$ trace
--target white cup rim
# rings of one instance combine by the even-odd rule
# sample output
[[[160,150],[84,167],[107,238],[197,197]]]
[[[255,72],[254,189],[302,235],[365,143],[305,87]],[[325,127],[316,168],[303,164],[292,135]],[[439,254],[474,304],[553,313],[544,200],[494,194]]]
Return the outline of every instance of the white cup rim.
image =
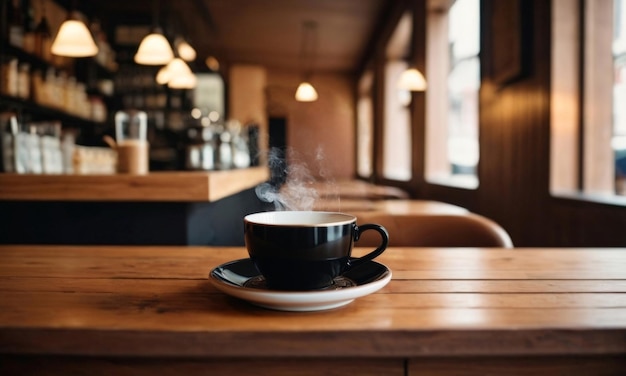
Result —
[[[244,218],[245,222],[259,225],[276,226],[296,226],[319,227],[341,225],[348,224],[356,222],[356,217],[347,213],[323,211],[269,211],[267,212],[260,212],[247,215]]]

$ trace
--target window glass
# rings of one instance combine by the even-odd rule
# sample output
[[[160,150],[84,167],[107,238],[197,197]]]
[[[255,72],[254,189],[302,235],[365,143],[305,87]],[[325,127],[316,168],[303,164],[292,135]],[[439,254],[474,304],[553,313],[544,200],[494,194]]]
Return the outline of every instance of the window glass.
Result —
[[[478,150],[478,91],[480,86],[479,37],[479,0],[457,0],[450,9],[448,36],[451,69],[448,78],[448,125],[449,129],[447,150],[452,174],[471,175],[476,175],[476,167],[479,159]]]
[[[479,118],[480,60],[480,13],[479,0],[457,0],[453,2],[445,2],[429,0],[427,23],[427,80],[429,84],[426,96],[427,111],[426,118],[426,179],[431,182],[468,188],[478,187],[477,168],[479,157]]]
[[[614,73],[613,96],[613,131],[612,146],[615,158],[615,193],[621,195],[626,195],[626,85],[626,1],[622,0],[614,0],[613,57]]]
[[[406,100],[401,91],[397,89],[397,83],[403,71],[407,69],[408,65],[405,61],[397,60],[386,63],[385,76],[386,81],[385,88],[385,111],[384,134],[383,161],[383,176],[389,179],[401,181],[408,181],[411,177],[411,147],[410,114],[409,109],[406,104]]]
[[[412,14],[408,11],[400,19],[386,47],[386,61],[384,73],[384,113],[383,136],[383,168],[382,175],[388,179],[400,181],[409,181],[412,176],[412,166],[411,151],[412,145],[410,123],[410,95],[407,96],[407,92],[398,89],[397,84],[401,74],[408,68],[407,59],[411,58],[411,52]]]
[[[624,0],[586,0],[583,7],[572,7],[569,0],[553,0],[552,5],[551,132],[551,192],[556,195],[617,204],[626,203],[626,93],[626,13]]]
[[[357,162],[358,160],[357,171],[359,176],[364,178],[371,177],[373,172],[373,99],[372,95],[373,85],[373,72],[370,70],[364,73],[359,82],[358,90],[357,111]]]

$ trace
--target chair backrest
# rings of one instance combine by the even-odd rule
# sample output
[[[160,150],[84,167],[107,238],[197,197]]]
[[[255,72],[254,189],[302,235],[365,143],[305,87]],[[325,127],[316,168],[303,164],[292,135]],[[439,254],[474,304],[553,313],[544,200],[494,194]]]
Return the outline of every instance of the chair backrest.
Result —
[[[377,212],[352,213],[357,216],[357,224],[375,223],[384,226],[389,234],[389,246],[438,247],[490,247],[513,248],[513,244],[509,235],[499,224],[488,218],[474,213],[454,214],[406,214],[400,215]],[[372,231],[366,231],[354,245],[358,247],[365,246],[377,246],[380,242],[380,235]]]

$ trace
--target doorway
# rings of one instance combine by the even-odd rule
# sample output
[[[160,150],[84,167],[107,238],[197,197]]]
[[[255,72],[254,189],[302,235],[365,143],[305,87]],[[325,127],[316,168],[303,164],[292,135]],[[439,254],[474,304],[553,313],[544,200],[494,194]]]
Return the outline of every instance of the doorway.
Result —
[[[287,122],[285,117],[269,117],[269,148],[268,163],[271,176],[270,181],[273,186],[278,187],[286,181],[287,163]]]

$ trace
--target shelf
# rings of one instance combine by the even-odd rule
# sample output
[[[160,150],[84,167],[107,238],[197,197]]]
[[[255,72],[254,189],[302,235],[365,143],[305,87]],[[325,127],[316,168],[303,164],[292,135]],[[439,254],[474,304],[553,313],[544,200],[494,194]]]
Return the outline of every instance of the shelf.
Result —
[[[1,41],[0,45],[2,48],[2,57],[11,56],[16,58],[21,62],[27,62],[35,69],[40,69],[44,70],[51,67],[57,69],[68,69],[68,66],[53,63],[45,60],[36,55],[32,54],[12,45],[6,41]],[[93,57],[87,57],[85,58],[71,58],[76,63],[82,65],[87,64],[91,68],[95,70],[98,75],[104,78],[113,78],[116,73],[99,64]]]
[[[101,92],[98,88],[98,80],[106,79],[113,80],[115,76],[114,72],[103,66],[92,57],[80,58],[64,58],[71,63],[63,64],[57,64],[43,59],[36,55],[32,54],[12,45],[6,41],[0,41],[0,58],[5,59],[8,57],[14,57],[21,63],[28,63],[30,66],[30,71],[41,71],[43,75],[50,68],[63,71],[68,71],[80,81],[87,84],[88,94],[104,97],[111,96]]]
[[[31,65],[31,69],[37,70],[40,69],[44,71],[50,67],[57,69],[62,68],[62,67],[51,62],[46,61],[39,57],[12,45],[6,41],[0,41],[0,45],[2,48],[2,57],[5,58],[9,56],[16,58],[21,62],[25,62]]]
[[[93,121],[93,120],[73,115],[61,110],[55,108],[44,106],[32,101],[0,94],[0,110],[8,110],[13,109],[23,111],[30,116],[37,119],[58,120],[62,122],[63,126],[75,127],[77,126],[81,127],[85,126],[96,127],[104,127],[106,123]]]

